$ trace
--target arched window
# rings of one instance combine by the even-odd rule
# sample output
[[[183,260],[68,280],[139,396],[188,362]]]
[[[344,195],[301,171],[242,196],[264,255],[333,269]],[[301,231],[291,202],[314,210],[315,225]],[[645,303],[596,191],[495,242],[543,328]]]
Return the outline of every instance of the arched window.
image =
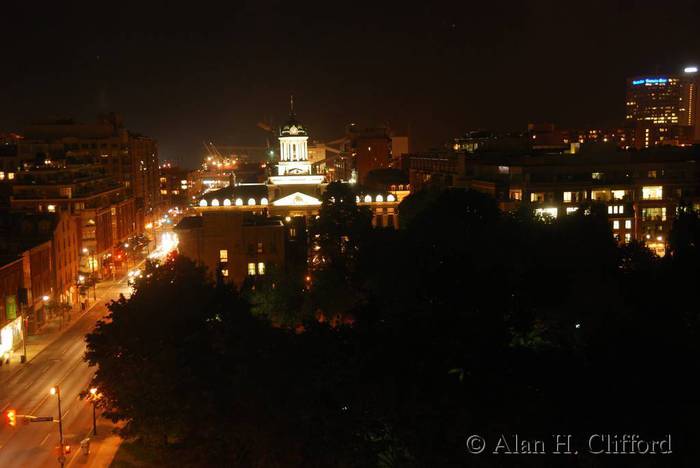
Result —
[[[237,198],[235,202],[235,205],[238,206],[242,206],[243,204],[243,200],[241,198]]]
[[[202,207],[206,207],[208,204],[206,200],[205,199],[201,199],[199,203],[199,206]]]
[[[219,203],[218,199],[213,199],[211,202],[211,206],[216,207],[220,206],[219,205]]]
[[[248,205],[255,205],[256,203],[255,199],[254,198],[250,198],[249,200],[248,198]]]
[[[223,204],[223,206],[231,206],[231,200],[227,198],[228,199],[224,199]]]

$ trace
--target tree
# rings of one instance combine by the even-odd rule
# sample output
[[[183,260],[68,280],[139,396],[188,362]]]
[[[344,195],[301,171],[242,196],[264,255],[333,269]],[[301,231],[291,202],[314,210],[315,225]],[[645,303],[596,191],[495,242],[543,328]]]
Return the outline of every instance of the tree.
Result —
[[[207,404],[213,398],[210,389],[205,384],[215,376],[220,365],[216,331],[228,316],[245,310],[245,306],[235,295],[233,290],[210,283],[203,269],[183,256],[161,265],[150,263],[146,266],[143,277],[136,281],[134,291],[129,300],[123,297],[109,304],[110,313],[106,319],[99,321],[94,331],[86,337],[87,345],[86,359],[91,366],[96,366],[95,383],[104,395],[102,401],[106,416],[114,421],[126,421],[123,434],[137,436],[150,440],[181,440],[199,429],[192,423],[207,417],[207,411],[214,412]]]
[[[350,270],[353,268],[361,243],[371,228],[371,214],[366,208],[358,206],[355,198],[355,194],[349,186],[340,182],[332,182],[327,187],[323,195],[318,218],[312,226],[312,231],[315,240],[320,249],[323,264]]]

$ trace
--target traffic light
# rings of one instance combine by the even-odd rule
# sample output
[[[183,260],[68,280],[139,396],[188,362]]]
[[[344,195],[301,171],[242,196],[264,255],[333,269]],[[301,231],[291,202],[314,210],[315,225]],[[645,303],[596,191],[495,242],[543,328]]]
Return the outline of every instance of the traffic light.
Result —
[[[6,416],[7,424],[12,427],[16,427],[16,411],[13,409],[8,409],[5,414]]]

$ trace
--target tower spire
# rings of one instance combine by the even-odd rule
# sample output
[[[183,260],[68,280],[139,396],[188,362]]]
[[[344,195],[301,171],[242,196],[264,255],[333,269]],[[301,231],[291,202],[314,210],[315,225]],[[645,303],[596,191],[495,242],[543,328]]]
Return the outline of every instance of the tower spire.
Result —
[[[293,115],[294,115],[294,99],[293,95],[290,95],[290,114]]]

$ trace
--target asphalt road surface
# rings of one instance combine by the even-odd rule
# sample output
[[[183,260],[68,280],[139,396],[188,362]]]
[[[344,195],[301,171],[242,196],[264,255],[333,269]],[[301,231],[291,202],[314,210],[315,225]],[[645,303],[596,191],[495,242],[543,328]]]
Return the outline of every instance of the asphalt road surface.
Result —
[[[71,445],[71,452],[66,458],[65,466],[70,467],[80,455],[80,441],[92,433],[92,406],[88,401],[79,399],[79,393],[88,389],[94,371],[83,360],[85,349],[84,335],[94,328],[96,321],[104,316],[107,311],[105,304],[111,299],[115,299],[122,293],[128,296],[129,288],[125,281],[106,283],[100,292],[101,299],[58,338],[8,380],[0,384],[0,410],[15,409],[18,415],[51,416],[58,420],[57,398],[49,393],[51,386],[60,386],[63,421],[64,445]],[[59,444],[58,422],[40,422],[24,424],[18,416],[17,426],[13,428],[0,424],[0,468],[12,468],[55,467],[59,466],[56,449]]]

